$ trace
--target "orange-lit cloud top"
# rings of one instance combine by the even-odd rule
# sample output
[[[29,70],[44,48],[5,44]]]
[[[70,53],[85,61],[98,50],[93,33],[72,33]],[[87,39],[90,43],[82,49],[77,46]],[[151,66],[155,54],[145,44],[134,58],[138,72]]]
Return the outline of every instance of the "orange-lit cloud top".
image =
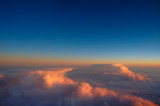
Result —
[[[84,98],[100,97],[109,96],[115,96],[118,94],[114,92],[114,91],[99,87],[93,87],[88,84],[90,83],[82,82],[78,87],[78,88],[77,92],[79,97]]]
[[[121,80],[119,79],[122,79],[136,81],[147,81],[151,79],[149,78],[145,75],[140,74],[136,73],[135,73],[130,70],[125,66],[121,64],[94,64],[90,67],[92,71],[93,70],[100,70],[95,72],[96,73],[100,73],[98,74],[103,73],[104,73],[105,77],[109,77],[111,78],[110,80],[114,79],[113,78]]]
[[[31,72],[30,75],[39,74],[37,75],[43,76],[43,79],[48,87],[56,86],[56,84],[64,84],[62,85],[69,84],[74,84],[74,81],[73,81],[65,76],[66,72],[72,71],[72,68],[55,68],[54,67],[53,72],[52,69],[46,70],[45,71],[41,70],[35,72]],[[52,71],[48,71],[50,70],[51,70]]]
[[[134,80],[141,80],[139,81],[147,80],[151,80],[148,78],[144,76],[146,75],[142,75],[134,73],[128,69],[128,68],[121,64],[113,64],[113,66],[117,67],[117,68],[116,72],[113,72],[113,74],[118,75],[125,76],[130,78]]]
[[[148,100],[143,99],[139,97],[133,96],[126,94],[119,94],[119,93],[109,89],[95,86],[95,87],[92,86],[88,83],[84,81],[80,82],[81,81],[75,81],[71,79],[66,76],[66,73],[72,70],[72,68],[51,68],[53,69],[49,69],[38,71],[32,71],[27,73],[23,73],[21,77],[14,76],[19,79],[17,80],[19,81],[19,85],[17,87],[17,82],[14,87],[15,79],[14,77],[13,77],[7,80],[7,77],[6,79],[3,83],[8,81],[13,82],[11,88],[9,88],[8,92],[9,93],[5,94],[10,96],[5,96],[3,100],[3,104],[8,105],[8,103],[11,104],[26,105],[49,105],[72,106],[82,106],[85,104],[89,105],[114,106],[118,106],[116,105],[125,106],[159,106]],[[4,91],[8,89],[5,89],[5,86],[2,86],[1,90],[4,87]],[[33,101],[28,101],[31,100]],[[22,102],[17,102],[20,101]]]

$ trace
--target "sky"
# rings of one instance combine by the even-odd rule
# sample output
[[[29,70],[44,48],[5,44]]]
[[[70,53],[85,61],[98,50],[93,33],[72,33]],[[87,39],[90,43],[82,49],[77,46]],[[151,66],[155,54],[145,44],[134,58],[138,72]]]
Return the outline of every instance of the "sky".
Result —
[[[36,64],[34,63],[43,64],[65,64],[69,65],[78,64],[90,64],[94,63],[98,64],[111,63],[116,63],[114,62],[129,64],[145,64],[160,65],[160,0],[13,0],[1,0],[0,3],[0,52],[0,64],[25,64],[29,63]]]

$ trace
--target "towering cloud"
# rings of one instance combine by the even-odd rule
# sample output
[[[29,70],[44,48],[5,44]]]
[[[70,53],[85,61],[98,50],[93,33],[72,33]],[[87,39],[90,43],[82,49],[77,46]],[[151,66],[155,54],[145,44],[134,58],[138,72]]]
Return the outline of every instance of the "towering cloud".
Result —
[[[65,73],[73,70],[71,69],[73,68],[54,68],[56,69],[51,70],[53,69],[45,70],[46,71],[40,70],[35,72],[31,72],[30,74],[31,76],[37,74],[40,76],[43,76],[42,80],[43,79],[44,80],[47,87],[51,87],[56,86],[56,84],[66,85],[69,84],[74,84],[74,81],[73,81],[65,76]]]
[[[51,106],[49,105],[56,106],[98,106],[96,105],[103,106],[118,106],[116,105],[123,106],[159,106],[148,100],[142,99],[142,98],[122,93],[123,94],[121,94],[113,90],[96,86],[90,86],[92,85],[87,82],[83,81],[75,81],[72,79],[66,76],[66,73],[72,71],[72,68],[54,68],[50,69],[40,70],[28,72],[16,75],[11,76],[13,77],[8,76],[1,78],[0,81],[1,88],[0,89],[0,105],[3,106],[11,106],[9,105],[18,106],[26,105],[29,106]],[[10,84],[7,82],[12,82],[11,86],[7,85]],[[113,66],[119,67],[119,65],[115,65]],[[134,73],[131,73],[131,77],[132,75]],[[118,73],[113,73],[116,74]]]
[[[139,74],[135,73],[130,70],[125,66],[121,64],[95,64],[90,67],[94,70],[97,69],[95,70],[100,70],[96,72],[100,72],[100,71],[104,73],[107,77],[107,75],[113,75],[111,76],[116,77],[128,80],[139,81],[147,81],[151,79],[149,78],[148,78],[144,75]]]
[[[146,78],[144,75],[136,74],[129,70],[128,68],[121,64],[113,64],[114,67],[116,67],[116,72],[113,72],[113,74],[121,76],[127,77],[134,80],[144,81],[145,80],[149,80],[149,78]]]

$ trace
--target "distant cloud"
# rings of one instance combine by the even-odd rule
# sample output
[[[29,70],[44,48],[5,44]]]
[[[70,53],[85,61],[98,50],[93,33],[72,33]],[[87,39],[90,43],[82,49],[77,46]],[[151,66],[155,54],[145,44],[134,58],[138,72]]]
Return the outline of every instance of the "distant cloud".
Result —
[[[139,74],[135,73],[130,70],[125,66],[121,64],[96,64],[91,66],[93,67],[91,68],[94,68],[98,70],[102,70],[100,71],[105,73],[103,74],[110,75],[111,75],[123,78],[130,80],[141,81],[147,81],[151,79],[149,78],[148,78],[144,75]]]
[[[122,76],[130,78],[134,80],[144,81],[145,80],[150,80],[150,79],[145,77],[144,75],[136,74],[128,69],[128,68],[121,64],[114,64],[112,65],[116,67],[116,72],[113,72],[113,74]]]
[[[96,86],[90,86],[92,85],[87,82],[83,81],[74,80],[66,76],[66,73],[72,71],[72,68],[53,68],[51,69],[47,69],[28,72],[15,75],[11,76],[6,76],[0,79],[0,105],[3,106],[20,106],[24,105],[31,106],[51,106],[49,105],[56,106],[118,106],[159,106],[148,100],[142,99],[142,98],[126,94],[121,94],[113,90]],[[112,65],[118,67],[120,66],[118,65]]]

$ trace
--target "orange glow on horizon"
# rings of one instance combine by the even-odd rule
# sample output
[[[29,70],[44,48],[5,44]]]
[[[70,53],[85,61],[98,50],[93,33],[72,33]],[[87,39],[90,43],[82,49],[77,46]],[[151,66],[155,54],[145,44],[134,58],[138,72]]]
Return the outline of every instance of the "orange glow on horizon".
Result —
[[[76,58],[78,59],[70,58],[49,58],[33,57],[15,56],[0,56],[0,66],[88,66],[92,64],[106,64],[121,63],[126,65],[127,66],[141,66],[148,67],[146,66],[151,67],[160,67],[160,61],[151,61],[147,60],[149,61],[139,60],[109,60],[105,59],[107,60],[95,59],[88,59]]]

